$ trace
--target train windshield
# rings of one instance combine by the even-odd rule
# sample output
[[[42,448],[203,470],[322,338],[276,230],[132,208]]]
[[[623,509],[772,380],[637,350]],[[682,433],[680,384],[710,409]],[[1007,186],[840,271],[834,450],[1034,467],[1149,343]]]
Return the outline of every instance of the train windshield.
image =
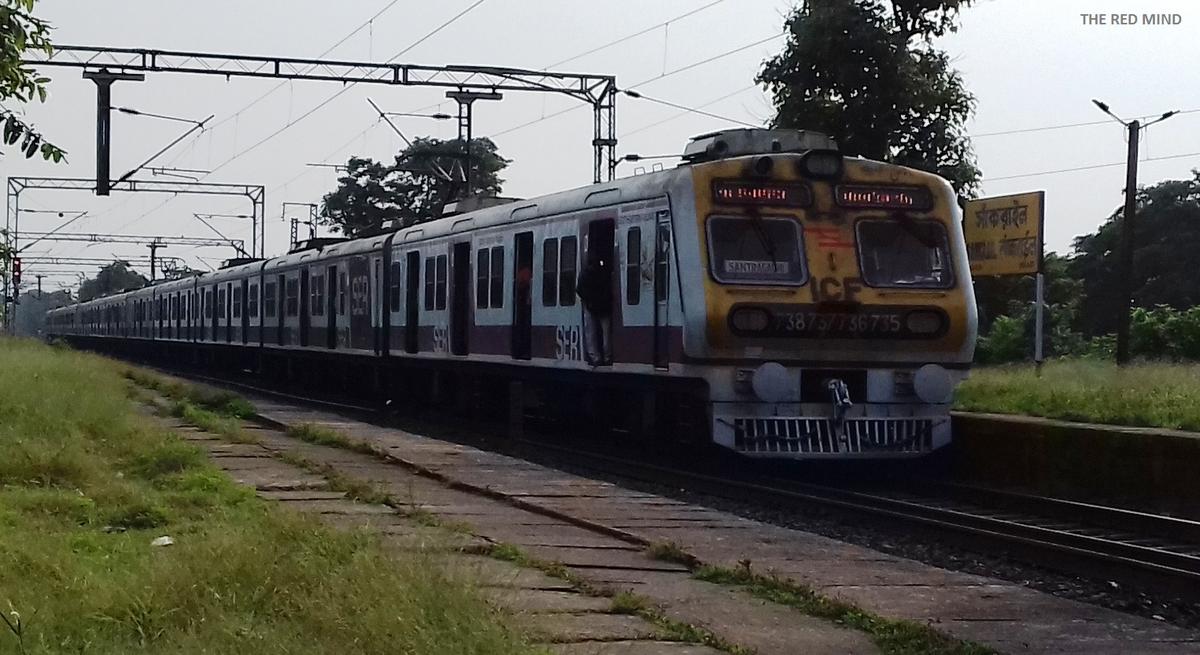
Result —
[[[863,278],[867,285],[876,287],[931,288],[948,288],[954,283],[950,268],[947,232],[940,222],[904,220],[862,220],[856,226]]]
[[[708,222],[710,261],[714,278],[719,282],[735,284],[768,284],[803,285],[808,275],[803,261],[800,231],[795,220],[783,218],[753,218],[713,217]]]

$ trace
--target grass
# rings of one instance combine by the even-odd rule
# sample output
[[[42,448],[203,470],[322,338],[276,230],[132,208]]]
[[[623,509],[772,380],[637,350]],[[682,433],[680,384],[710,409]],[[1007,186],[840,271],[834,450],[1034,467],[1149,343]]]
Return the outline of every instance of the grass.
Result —
[[[1168,363],[1142,363],[1120,368],[1108,363],[1080,360],[1058,360],[1045,363],[1039,375],[1031,365],[976,368],[956,393],[956,408],[960,410],[1030,415],[1068,420],[1123,425],[1157,427],[1200,431],[1200,366]]]
[[[202,452],[136,414],[122,391],[128,368],[100,358],[23,341],[0,339],[0,592],[0,653],[126,653],[130,652],[287,653],[523,653],[532,649],[462,578],[419,556],[395,556],[372,532],[341,532],[264,502],[210,466]],[[166,393],[197,411],[238,411],[227,399],[198,397],[179,389]],[[176,541],[172,547],[151,547],[150,541],[167,534]]]
[[[744,563],[737,569],[707,566],[697,569],[693,574],[697,579],[718,584],[736,586],[762,599],[792,607],[808,615],[828,620],[867,633],[885,655],[993,655],[995,651],[980,645],[962,641],[944,635],[931,628],[911,622],[881,618],[854,606],[824,597],[801,585],[754,573],[748,564]]]
[[[340,448],[363,454],[378,456],[378,452],[364,441],[354,440],[335,430],[312,423],[299,423],[287,427],[286,435],[314,444]]]

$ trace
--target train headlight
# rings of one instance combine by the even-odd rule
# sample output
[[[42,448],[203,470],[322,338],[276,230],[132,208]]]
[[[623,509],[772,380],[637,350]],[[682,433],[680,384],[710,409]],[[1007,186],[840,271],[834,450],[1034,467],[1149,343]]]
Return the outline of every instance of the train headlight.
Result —
[[[756,396],[765,402],[776,403],[794,399],[798,396],[794,379],[783,365],[776,362],[766,362],[755,369],[751,379],[751,386]]]
[[[842,171],[843,160],[840,152],[835,150],[811,150],[804,154],[800,162],[800,169],[805,176],[814,178],[827,179],[839,177]]]
[[[918,368],[913,377],[913,387],[917,397],[925,403],[934,404],[942,404],[950,401],[954,385],[953,381],[948,371],[941,366],[934,364],[928,364]]]
[[[943,316],[937,312],[925,310],[917,310],[907,314],[905,320],[908,331],[914,334],[921,335],[935,334],[943,329]]]
[[[764,309],[756,307],[743,307],[734,310],[730,316],[730,324],[735,332],[741,334],[747,334],[763,332],[770,326],[771,314]]]

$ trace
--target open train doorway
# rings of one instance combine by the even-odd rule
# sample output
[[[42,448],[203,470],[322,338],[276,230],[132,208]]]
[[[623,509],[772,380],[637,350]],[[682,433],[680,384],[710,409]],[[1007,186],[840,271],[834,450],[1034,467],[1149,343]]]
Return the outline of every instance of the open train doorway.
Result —
[[[313,308],[309,308],[310,286],[310,274],[308,268],[303,268],[300,273],[299,308],[300,334],[300,346],[307,347],[310,343],[309,339],[311,324],[311,318],[310,313]]]
[[[469,351],[468,345],[471,279],[470,256],[470,242],[454,243],[452,258],[453,280],[451,288],[452,297],[451,302],[450,328],[451,352],[455,355],[466,355]]]
[[[534,255],[533,254],[533,232],[521,232],[514,237],[514,273],[512,352],[513,359],[530,359],[532,340],[532,288]]]
[[[416,252],[409,252],[406,256],[405,291],[405,351],[409,353],[417,353],[419,344],[418,335],[420,276],[420,254]]]
[[[578,287],[578,293],[584,305],[584,345],[588,362],[593,365],[609,365],[613,362],[612,342],[612,323],[614,287],[615,220],[610,218],[591,221],[587,226],[586,247],[583,267]]]

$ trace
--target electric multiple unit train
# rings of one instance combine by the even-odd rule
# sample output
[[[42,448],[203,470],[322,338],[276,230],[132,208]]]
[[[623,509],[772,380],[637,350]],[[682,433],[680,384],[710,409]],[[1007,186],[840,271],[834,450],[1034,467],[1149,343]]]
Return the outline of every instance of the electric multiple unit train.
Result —
[[[88,348],[320,382],[351,379],[399,396],[490,396],[516,407],[544,406],[582,421],[604,420],[660,437],[708,441],[749,456],[784,458],[891,458],[921,456],[949,443],[951,437],[949,408],[954,386],[967,375],[976,339],[976,312],[958,205],[949,183],[933,174],[840,154],[832,140],[814,132],[752,129],[715,132],[692,139],[679,166],[528,200],[489,199],[472,212],[452,209],[436,220],[351,240],[314,240],[274,259],[241,261],[213,273],[170,281],[48,312],[48,334]],[[576,291],[582,270],[590,265],[600,272],[601,310],[585,307]]]

